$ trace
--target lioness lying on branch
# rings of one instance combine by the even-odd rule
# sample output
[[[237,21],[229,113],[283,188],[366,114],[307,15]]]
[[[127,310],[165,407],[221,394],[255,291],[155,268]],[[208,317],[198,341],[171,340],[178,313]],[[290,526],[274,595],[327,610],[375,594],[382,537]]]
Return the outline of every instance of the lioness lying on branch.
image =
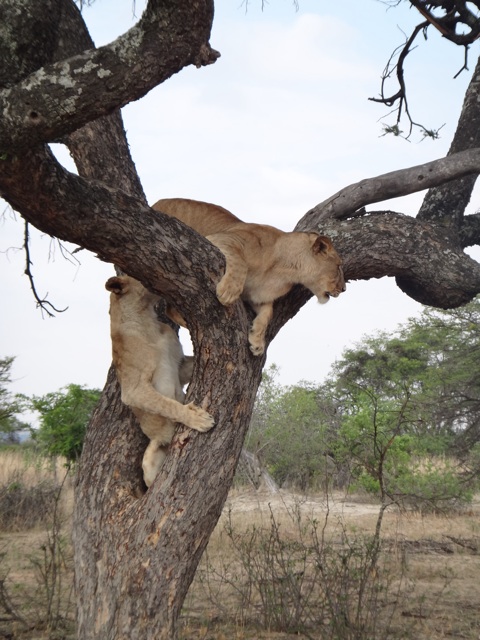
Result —
[[[105,286],[111,292],[110,301],[111,334],[113,361],[120,384],[122,401],[131,408],[138,420],[142,430],[150,440],[142,461],[145,485],[150,486],[164,461],[166,451],[174,432],[174,422],[180,422],[193,429],[203,432],[209,430],[215,422],[206,411],[192,403],[183,405],[184,394],[182,387],[190,380],[193,363],[192,357],[185,357],[178,336],[172,328],[158,320],[155,309],[160,297],[151,293],[138,281],[128,276],[110,277]]]
[[[271,226],[243,222],[227,210],[219,206],[192,200],[176,198],[158,200],[152,208],[176,218],[204,236],[224,254],[226,261],[226,270],[216,289],[218,300],[225,305],[230,305],[240,297],[251,305],[256,314],[248,336],[251,351],[255,355],[262,355],[265,349],[265,332],[272,317],[274,301],[289,292],[295,284],[302,284],[315,295],[320,303],[326,303],[331,296],[336,297],[346,289],[341,260],[328,237],[314,233],[302,232],[284,232]],[[175,312],[175,321],[185,326],[185,321]]]

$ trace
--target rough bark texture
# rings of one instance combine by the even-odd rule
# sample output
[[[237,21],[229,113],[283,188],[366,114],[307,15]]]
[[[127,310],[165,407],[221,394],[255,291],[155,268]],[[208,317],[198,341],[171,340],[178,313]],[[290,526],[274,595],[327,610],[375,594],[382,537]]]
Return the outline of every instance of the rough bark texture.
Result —
[[[177,617],[201,554],[221,512],[242,446],[265,359],[251,356],[246,336],[251,313],[240,302],[225,310],[217,301],[214,284],[224,268],[223,258],[214,247],[176,221],[148,208],[128,149],[118,107],[138,97],[186,64],[211,62],[215,56],[208,44],[213,9],[209,1],[151,1],[139,24],[111,45],[95,51],[79,12],[71,0],[0,0],[0,105],[8,110],[0,125],[0,194],[31,223],[45,232],[88,248],[174,302],[189,322],[196,357],[194,375],[187,399],[197,401],[215,416],[216,427],[205,435],[180,427],[160,476],[146,493],[142,482],[140,462],[146,440],[128,409],[120,401],[114,370],[110,371],[104,393],[88,431],[77,480],[74,529],[80,640],[175,639]],[[358,208],[393,195],[401,195],[478,171],[478,149],[470,148],[468,130],[454,151],[472,150],[444,161],[353,185],[307,214],[297,228],[318,229],[330,235],[345,261],[345,274],[350,280],[395,275],[409,296],[436,306],[449,307],[464,303],[480,291],[480,267],[459,248],[480,240],[480,225],[474,215],[468,223],[444,225],[448,210],[436,215],[434,196],[429,211],[418,220],[391,212],[366,213]],[[311,295],[299,286],[275,304],[275,314],[267,336],[268,343]],[[78,166],[79,177],[66,172],[42,143],[61,139],[67,144]],[[480,105],[470,100],[474,114],[464,119],[465,128],[478,117]],[[457,221],[459,209],[451,212]],[[103,291],[103,282],[93,284]]]
[[[17,153],[37,143],[52,141],[113,110],[139,98],[188,64],[200,66],[213,63],[219,55],[208,44],[214,5],[208,0],[150,0],[140,22],[112,43],[97,49],[90,49],[50,64],[45,64],[14,84],[7,79],[0,94],[0,110],[3,114],[0,123],[0,153]],[[13,2],[4,0],[0,17],[0,40],[4,40],[6,51],[19,52],[11,36],[14,18],[21,28],[22,15],[31,16],[32,10],[27,1]],[[47,29],[51,50],[58,41],[63,9],[68,0],[39,0],[38,11],[55,11],[55,17]],[[26,45],[32,47],[38,32],[33,19],[29,24],[34,36]],[[42,34],[42,46],[45,39]]]

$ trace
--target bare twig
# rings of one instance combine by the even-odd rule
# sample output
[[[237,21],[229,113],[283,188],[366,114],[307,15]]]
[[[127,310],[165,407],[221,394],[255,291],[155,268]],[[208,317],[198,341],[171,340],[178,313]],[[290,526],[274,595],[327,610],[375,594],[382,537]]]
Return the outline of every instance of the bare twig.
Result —
[[[44,297],[42,300],[37,292],[31,268],[33,264],[30,256],[29,233],[29,223],[25,221],[24,228],[24,246],[26,261],[25,273],[29,280],[32,292],[37,303],[37,307],[41,308],[42,316],[44,311],[49,317],[54,317],[54,313],[62,313],[68,309],[68,307],[62,309],[58,309]]]
[[[465,48],[463,65],[453,78],[457,78],[461,72],[468,69],[468,46],[480,37],[480,18],[477,14],[480,9],[480,2],[468,2],[464,0],[410,0],[410,4],[418,10],[425,20],[416,26],[409,37],[406,37],[404,44],[394,50],[389,59],[382,75],[380,97],[376,98],[369,98],[369,100],[384,104],[388,107],[394,107],[397,114],[396,123],[392,125],[384,125],[384,135],[390,133],[408,140],[414,128],[419,128],[424,138],[429,137],[437,140],[441,128],[433,129],[415,121],[412,116],[408,105],[404,66],[406,57],[414,49],[413,45],[419,33],[423,32],[424,38],[427,39],[427,30],[430,25],[439,31],[443,37],[456,44]],[[395,72],[399,90],[389,95],[385,95],[385,85]],[[399,125],[405,116],[409,123],[409,132],[405,137]],[[386,2],[390,6],[397,6],[399,2]],[[398,61],[394,62],[395,57],[400,50]],[[472,7],[478,8],[476,13]]]

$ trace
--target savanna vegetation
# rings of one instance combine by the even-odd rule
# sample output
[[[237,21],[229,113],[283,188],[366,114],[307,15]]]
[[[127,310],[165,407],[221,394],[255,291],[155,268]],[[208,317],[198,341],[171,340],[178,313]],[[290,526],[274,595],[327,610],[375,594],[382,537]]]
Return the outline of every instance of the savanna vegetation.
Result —
[[[480,536],[478,490],[480,389],[474,366],[480,347],[480,302],[476,300],[461,309],[443,312],[427,310],[391,335],[374,335],[345,350],[325,384],[280,385],[275,366],[264,373],[246,443],[247,451],[222,516],[197,571],[182,612],[179,629],[180,638],[313,638],[352,639],[477,637],[480,629],[477,613]],[[0,633],[9,638],[75,638],[71,520],[76,456],[98,392],[71,385],[65,389],[24,403],[41,413],[35,438],[20,445],[3,444],[0,484]],[[8,393],[8,364],[0,396],[15,409],[17,400]]]
[[[480,381],[478,377],[478,357],[480,349],[480,302],[476,300],[460,309],[445,312],[425,308],[422,315],[399,328],[395,335],[381,334],[363,339],[359,344],[347,349],[333,367],[327,382],[321,385],[306,383],[285,388],[275,383],[275,366],[266,372],[260,388],[246,445],[262,462],[280,486],[290,486],[304,490],[329,486],[350,490],[360,489],[379,497],[383,504],[409,505],[413,502],[419,508],[435,508],[470,500],[479,476],[480,466]]]

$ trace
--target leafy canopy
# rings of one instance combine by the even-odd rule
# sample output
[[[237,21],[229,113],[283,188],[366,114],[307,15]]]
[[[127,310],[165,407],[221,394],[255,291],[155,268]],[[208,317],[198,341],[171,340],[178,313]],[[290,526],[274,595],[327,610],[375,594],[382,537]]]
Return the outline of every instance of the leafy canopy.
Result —
[[[65,457],[68,463],[75,462],[79,458],[82,448],[87,425],[101,395],[101,391],[97,389],[89,389],[76,384],[71,384],[58,391],[49,393],[43,396],[31,398],[31,407],[40,414],[40,428],[33,433],[34,438],[48,455]]]
[[[18,435],[20,431],[28,428],[28,425],[20,420],[18,416],[25,409],[26,403],[25,398],[18,394],[12,394],[7,387],[12,383],[11,374],[11,369],[14,361],[14,357],[4,357],[0,359],[0,441],[12,443],[18,442]]]

